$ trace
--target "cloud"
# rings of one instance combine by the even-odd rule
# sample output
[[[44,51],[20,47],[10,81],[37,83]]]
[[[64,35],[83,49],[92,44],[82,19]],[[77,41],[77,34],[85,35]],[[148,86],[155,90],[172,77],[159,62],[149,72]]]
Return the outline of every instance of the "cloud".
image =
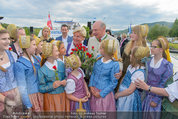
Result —
[[[171,0],[171,2],[168,0],[141,0],[143,1],[137,0],[107,0],[103,1],[99,0],[67,0],[63,1],[55,0],[45,0],[41,1],[37,0],[7,0],[9,1],[0,0],[0,9],[1,13],[0,16],[4,16],[4,18],[1,22],[9,23],[13,23],[17,25],[23,26],[27,26],[42,27],[46,25],[47,21],[47,16],[50,11],[52,21],[59,20],[59,21],[64,20],[72,20],[86,25],[87,21],[102,20],[106,23],[107,27],[113,29],[121,29],[128,28],[129,24],[137,24],[153,22],[158,21],[174,21],[178,15],[178,8],[176,7],[177,1],[175,0]]]

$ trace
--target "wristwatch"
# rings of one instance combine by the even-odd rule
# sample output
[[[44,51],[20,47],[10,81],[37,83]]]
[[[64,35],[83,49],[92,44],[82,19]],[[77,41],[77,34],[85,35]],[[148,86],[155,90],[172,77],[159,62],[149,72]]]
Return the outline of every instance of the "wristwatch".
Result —
[[[152,86],[149,86],[148,92],[149,91],[150,93]]]

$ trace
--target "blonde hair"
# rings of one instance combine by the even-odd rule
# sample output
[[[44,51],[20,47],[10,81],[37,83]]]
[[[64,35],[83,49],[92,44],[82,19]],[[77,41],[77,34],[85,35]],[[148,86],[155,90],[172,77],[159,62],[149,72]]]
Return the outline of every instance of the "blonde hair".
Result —
[[[79,32],[83,37],[86,37],[86,31],[84,27],[79,27],[81,26],[77,27],[74,29],[73,33]]]
[[[53,50],[55,45],[56,47],[56,44],[50,42],[46,42],[46,40],[43,44],[42,49],[42,55],[41,66],[43,66],[46,61],[48,57],[52,56]]]
[[[112,57],[113,57],[114,53],[117,51],[118,45],[117,41],[116,40],[106,39],[107,40],[103,40],[101,43],[101,47],[103,47],[105,53]]]
[[[16,40],[17,38],[17,28],[15,24],[9,24],[7,27],[7,31],[9,32],[10,38]]]
[[[140,65],[138,66],[143,66],[144,65],[141,61],[142,58],[147,57],[151,54],[150,53],[149,47],[138,46],[134,47],[134,48],[131,55],[132,55],[131,63],[132,67],[134,67],[138,64]]]
[[[135,42],[136,42],[136,46],[142,46],[146,47],[147,46],[145,36],[146,38],[146,36],[148,32],[143,32],[144,29],[143,29],[142,25],[138,25],[133,27],[133,32],[136,33],[137,37],[138,35],[138,38]],[[134,46],[133,47],[134,43],[134,42],[133,40],[129,41],[129,44],[128,42],[124,50],[124,51],[126,55],[130,55],[129,54],[131,50]]]
[[[50,28],[46,26],[42,29],[42,36],[39,38],[42,40],[48,40],[50,37],[51,31],[50,33]],[[46,29],[49,31],[48,38],[46,39],[44,38],[43,31]]]
[[[122,35],[123,38],[127,38],[127,36],[124,32]]]
[[[159,37],[160,38],[158,38],[155,40],[153,41],[157,41],[158,44],[156,45],[160,46],[158,47],[163,49],[163,50],[162,54],[163,58],[167,59],[167,56],[165,52],[166,51],[166,47],[165,47],[163,39]]]
[[[33,63],[31,58],[27,52],[26,49],[28,48],[22,48],[23,52],[26,54],[30,61],[33,67],[34,73],[35,75],[36,73],[36,69]],[[31,41],[35,40],[31,35],[30,37],[30,44],[31,42]],[[32,56],[38,61],[38,60],[33,54]]]
[[[78,56],[74,54],[71,55],[65,58],[65,64],[67,68],[72,68],[73,70],[78,68],[79,67],[79,63]]]

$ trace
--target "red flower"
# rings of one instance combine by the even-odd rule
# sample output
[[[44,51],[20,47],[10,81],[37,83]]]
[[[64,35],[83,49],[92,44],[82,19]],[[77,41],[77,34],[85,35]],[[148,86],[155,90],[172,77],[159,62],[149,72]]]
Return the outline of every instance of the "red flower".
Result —
[[[88,50],[88,48],[85,49]]]
[[[88,55],[90,59],[92,56],[91,54]]]
[[[79,46],[79,50],[82,50],[81,46],[80,48]]]
[[[79,51],[76,49],[76,47],[74,51]]]
[[[82,46],[81,42],[79,45]]]
[[[79,47],[79,45],[76,45],[76,47]]]
[[[94,49],[94,46],[92,46],[92,49]]]
[[[85,54],[88,56],[91,54],[88,52]]]
[[[9,50],[12,51],[12,49],[13,48],[9,47]]]
[[[69,54],[72,55],[74,53],[72,52]]]
[[[54,64],[53,69],[57,70],[57,68]]]
[[[70,49],[73,51],[75,51],[75,49]]]
[[[81,46],[83,47],[84,50],[85,48],[85,46]]]

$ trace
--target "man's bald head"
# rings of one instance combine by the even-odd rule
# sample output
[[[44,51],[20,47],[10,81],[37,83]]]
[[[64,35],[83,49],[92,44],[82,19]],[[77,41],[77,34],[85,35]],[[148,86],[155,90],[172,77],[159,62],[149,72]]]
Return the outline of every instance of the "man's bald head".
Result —
[[[104,22],[100,21],[96,21],[93,25],[93,35],[98,39],[102,38],[105,34],[106,26]]]

